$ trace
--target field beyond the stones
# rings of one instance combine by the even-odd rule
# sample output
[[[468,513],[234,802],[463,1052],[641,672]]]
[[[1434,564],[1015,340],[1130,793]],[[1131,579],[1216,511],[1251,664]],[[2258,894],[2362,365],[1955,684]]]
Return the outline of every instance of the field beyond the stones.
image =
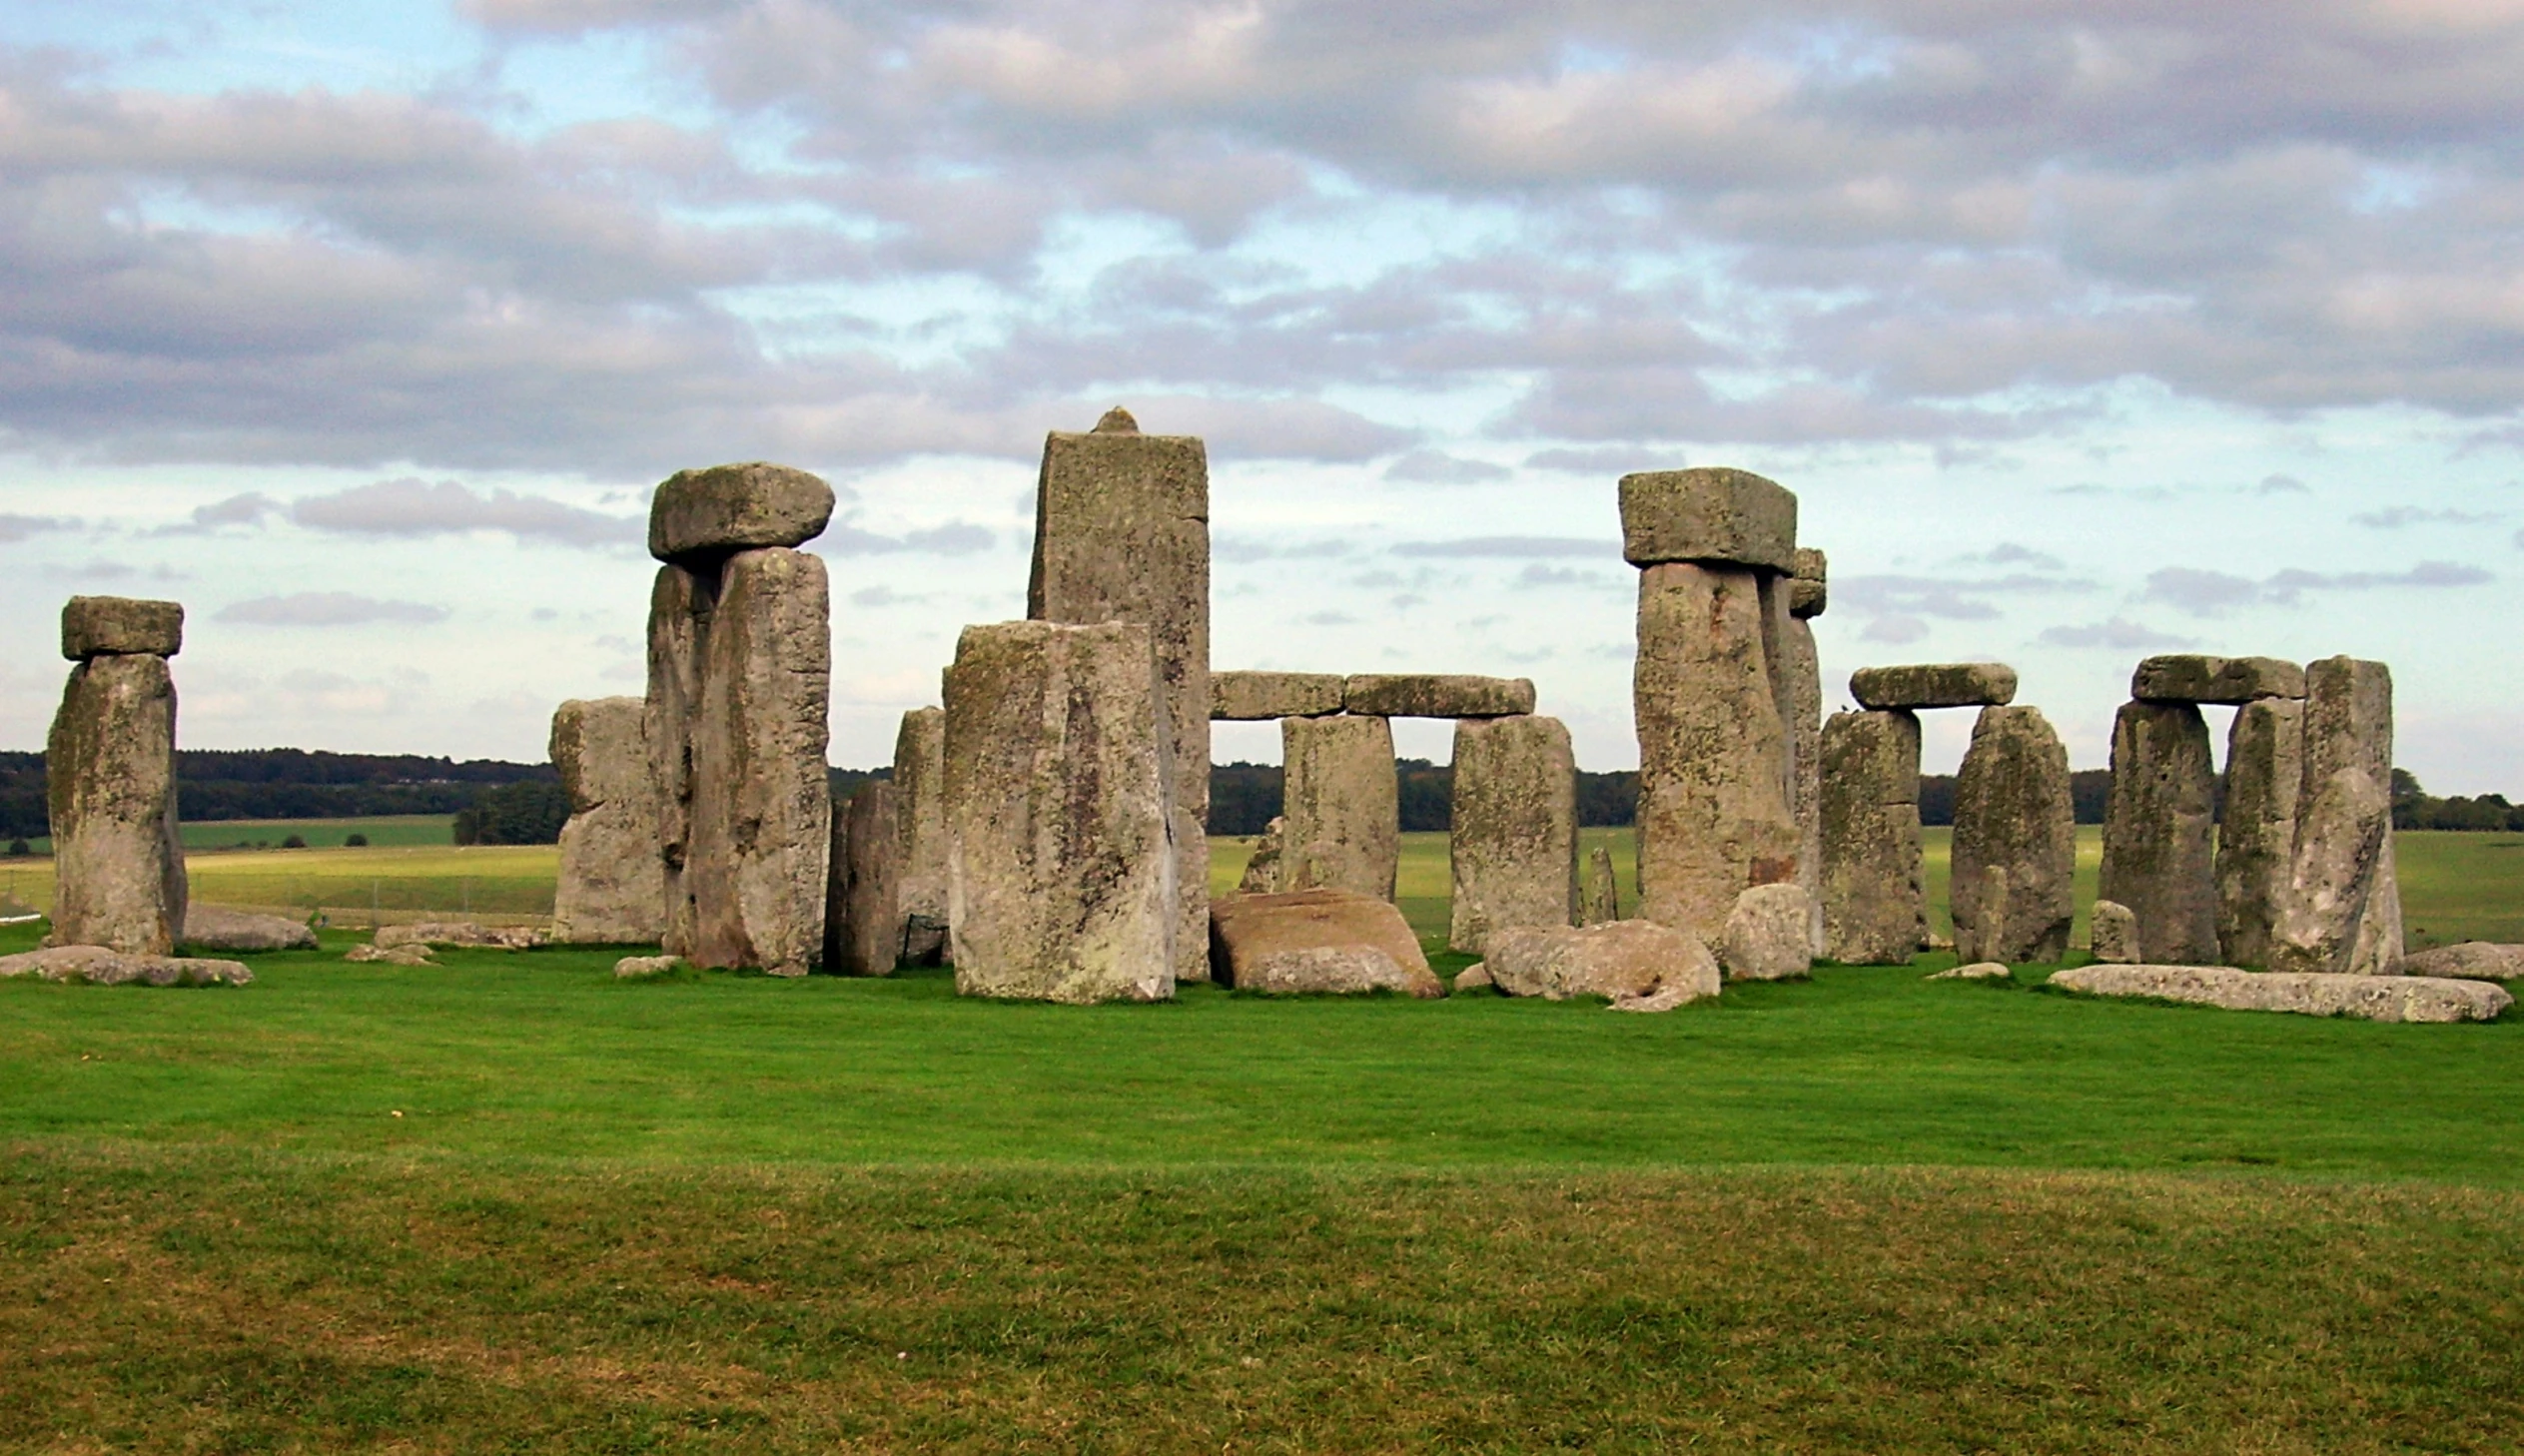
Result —
[[[1924,983],[1929,968],[1821,969],[1811,983],[1746,987],[1661,1018],[1491,998],[1275,1002],[1190,987],[1176,1005],[1071,1009],[964,1002],[936,971],[872,981],[697,974],[655,985],[614,982],[610,952],[443,953],[443,968],[350,966],[341,929],[321,952],[255,958],[256,986],[190,993],[0,984],[0,1450],[2514,1450],[2524,1398],[2524,1023],[2410,1028],[2071,999],[2035,988]],[[2524,836],[2401,836],[2409,919],[2439,939],[2516,934]],[[245,851],[194,859],[197,894],[345,856],[425,855],[473,883],[549,881],[549,850]],[[1424,932],[1443,925],[1443,839],[1412,843],[1401,898]]]

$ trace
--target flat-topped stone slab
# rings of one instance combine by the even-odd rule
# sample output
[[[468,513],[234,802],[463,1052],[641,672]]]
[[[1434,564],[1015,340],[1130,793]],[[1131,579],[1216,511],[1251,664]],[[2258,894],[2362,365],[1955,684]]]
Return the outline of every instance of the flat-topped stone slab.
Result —
[[[1825,552],[1817,548],[1799,547],[1794,551],[1789,600],[1791,615],[1798,618],[1809,618],[1822,614],[1828,606],[1828,565]]]
[[[2132,674],[2131,696],[2141,701],[2238,705],[2265,698],[2300,699],[2306,695],[2306,674],[2299,664],[2268,657],[2229,658],[2200,654],[2169,654],[2144,658]]]
[[[252,984],[254,976],[244,964],[230,960],[127,954],[99,946],[61,946],[0,958],[0,979],[30,976],[53,982],[98,985],[145,985],[159,987],[197,987]]]
[[[1466,718],[1513,716],[1533,713],[1537,698],[1532,680],[1449,674],[1363,674],[1345,677],[1342,702],[1344,710],[1354,715],[1388,717]]]
[[[1259,721],[1292,717],[1326,716],[1342,712],[1345,678],[1339,674],[1246,670],[1214,672],[1210,675],[1211,719],[1234,721]]]
[[[1325,887],[1281,894],[1230,895],[1212,901],[1210,950],[1213,979],[1240,991],[1269,994],[1358,994],[1384,989],[1423,999],[1443,998],[1447,989],[1430,970],[1415,936],[1394,905],[1379,899]]]
[[[2371,976],[2319,973],[2259,973],[2224,967],[2141,965],[2093,965],[2054,974],[2048,985],[2086,995],[2162,1000],[2234,1010],[2276,1012],[2326,1017],[2341,1016],[2388,1023],[2441,1023],[2495,1020],[2514,1000],[2505,989],[2486,982],[2410,976]]]
[[[2012,667],[1991,663],[1905,665],[1859,669],[1851,675],[1849,687],[1861,706],[1873,710],[1910,709],[2008,705],[2018,689],[2018,675]]]
[[[2496,981],[2524,980],[2524,945],[2466,942],[2423,951],[2406,957],[2400,963],[2400,974],[2407,976]]]
[[[64,606],[61,619],[62,651],[67,660],[82,661],[105,655],[177,655],[182,645],[184,610],[179,602],[104,596],[72,596]]]
[[[1618,481],[1626,560],[1636,566],[1681,562],[1745,566],[1786,573],[1795,567],[1797,497],[1782,485],[1750,472],[1724,466],[1629,474]]]
[[[748,549],[798,546],[820,534],[828,523],[836,501],[829,484],[809,472],[769,462],[746,462],[679,471],[657,486],[651,505],[648,542],[652,557],[680,564],[692,558],[708,558]]]

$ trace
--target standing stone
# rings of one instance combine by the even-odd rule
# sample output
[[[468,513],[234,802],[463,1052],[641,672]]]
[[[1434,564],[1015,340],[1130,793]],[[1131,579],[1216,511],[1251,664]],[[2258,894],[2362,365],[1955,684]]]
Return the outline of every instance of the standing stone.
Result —
[[[2302,772],[2303,701],[2272,698],[2249,702],[2238,708],[2229,731],[2224,797],[2219,821],[2214,866],[2217,896],[2217,926],[2221,964],[2258,969],[2268,964],[2273,930],[2291,882]]]
[[[572,810],[561,832],[551,939],[558,943],[625,944],[658,942],[664,932],[666,889],[659,853],[657,795],[645,725],[645,704],[639,697],[563,701],[552,718],[548,750]]]
[[[1917,715],[1903,709],[1837,713],[1822,727],[1820,796],[1826,958],[1847,965],[1906,965],[1927,940],[1923,845],[1919,812],[1921,729]]]
[[[2109,900],[2099,900],[2093,907],[2090,932],[2091,951],[2096,961],[2107,964],[2136,964],[2142,959],[2139,953],[2136,916],[2129,908]]]
[[[959,994],[1072,1003],[1167,1000],[1175,987],[1175,867],[1162,758],[1163,700],[1148,627],[1122,622],[1075,626],[1033,620],[967,627],[945,678],[945,789],[952,952]]]
[[[1210,766],[1210,551],[1206,448],[1199,437],[1142,435],[1130,414],[1117,407],[1089,433],[1052,432],[1047,438],[1040,472],[1036,536],[1028,603],[1030,619],[1076,624],[1124,621],[1150,629],[1161,690],[1161,746],[1172,821],[1175,979],[1208,980],[1208,867],[1206,837]]]
[[[1281,856],[1286,820],[1274,815],[1257,841],[1241,877],[1237,892],[1246,895],[1269,895],[1279,893]]]
[[[1982,710],[1958,776],[1952,856],[1951,907],[1959,962],[2057,962],[2065,952],[2074,912],[2075,825],[2067,754],[2053,729],[2037,708],[1995,705]]]
[[[175,755],[177,698],[166,656],[180,649],[182,610],[177,603],[74,597],[62,613],[65,652],[77,658],[47,742],[48,804],[54,849],[55,884],[50,945],[61,947],[102,947],[126,956],[168,957],[183,934],[187,910],[187,880],[178,827]]]
[[[1798,882],[1805,891],[1812,919],[1810,937],[1812,954],[1822,955],[1826,942],[1822,881],[1821,740],[1823,700],[1817,648],[1810,620],[1824,610],[1827,600],[1824,552],[1802,547],[1795,552],[1796,574],[1788,581],[1790,618],[1783,633],[1784,659],[1780,669],[1788,684],[1788,725],[1792,769],[1791,806],[1802,837]]]
[[[2110,749],[2110,783],[2103,829],[2100,895],[2126,907],[2135,916],[2140,960],[2152,964],[2215,964],[2219,961],[2213,845],[2215,775],[2207,729],[2196,706],[2182,701],[2131,701],[2117,710]]]
[[[1619,919],[1618,884],[1609,848],[1599,844],[1589,852],[1582,891],[1579,924],[1585,926],[1605,924]]]
[[[914,965],[935,965],[944,957],[947,935],[947,839],[943,808],[944,710],[926,706],[904,714],[898,734],[892,774],[896,819],[896,887],[904,923],[902,959]]]
[[[1490,931],[1511,926],[1568,926],[1573,919],[1577,887],[1576,779],[1567,727],[1555,718],[1526,715],[1458,720],[1454,736],[1450,850],[1452,893],[1449,946],[1458,953],[1479,954]]]
[[[2389,794],[2392,751],[2392,692],[2389,670],[2383,663],[2336,657],[2308,665],[2296,839],[2288,886],[2269,951],[2270,970],[2316,973],[2385,974],[2402,959],[2402,929],[2391,835]]]
[[[888,976],[898,967],[904,948],[904,924],[899,895],[899,797],[891,782],[868,779],[846,801],[836,800],[832,809],[831,864],[825,920],[824,969],[836,975]]]
[[[763,547],[662,567],[652,598],[646,718],[659,787],[659,832],[666,887],[665,951],[703,968],[757,967],[773,975],[802,976],[820,959],[828,873],[830,800],[826,761],[830,661],[828,584],[822,560],[785,547]]]
[[[1389,721],[1382,717],[1346,715],[1282,719],[1284,832],[1278,884],[1283,892],[1321,887],[1393,900],[1398,866],[1398,790]]]

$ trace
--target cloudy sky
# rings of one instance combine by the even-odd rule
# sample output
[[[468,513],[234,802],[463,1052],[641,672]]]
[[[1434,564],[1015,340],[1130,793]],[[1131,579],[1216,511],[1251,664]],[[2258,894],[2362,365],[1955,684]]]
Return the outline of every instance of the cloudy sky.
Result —
[[[1636,763],[1627,710],[1634,576],[1618,559],[1613,480],[1627,469],[1734,463],[1788,483],[1835,576],[1820,634],[1831,702],[1856,665],[1964,657],[2010,661],[2085,765],[2099,765],[2130,665],[2156,649],[2383,657],[2396,670],[2402,761],[2438,792],[2524,791],[2524,660],[2515,649],[2524,542],[2524,0],[2311,0],[2291,6],[2089,0],[1491,4],[1475,0],[870,4],[838,0],[487,0],[349,6],[278,0],[16,0],[0,13],[0,747],[38,747],[61,681],[54,613],[73,591],[182,598],[185,742],[538,757],[555,700],[640,690],[646,491],[679,466],[771,457],[835,482],[835,761],[884,759],[899,710],[930,700],[960,624],[1022,614],[1034,459],[1043,435],[1125,402],[1151,431],[1202,433],[1212,456],[1219,665],[1529,674],[1595,769]],[[1276,757],[1268,730],[1233,729],[1220,756]],[[1931,767],[1952,764],[1967,723],[1933,725]],[[1402,747],[1443,757],[1443,731],[1419,727]]]

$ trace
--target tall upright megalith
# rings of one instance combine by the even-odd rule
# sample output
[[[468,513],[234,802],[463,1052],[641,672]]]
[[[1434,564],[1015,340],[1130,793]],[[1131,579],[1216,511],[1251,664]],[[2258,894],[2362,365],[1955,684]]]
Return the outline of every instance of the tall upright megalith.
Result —
[[[2403,938],[2390,819],[2392,744],[2392,682],[2386,664],[2340,656],[2308,664],[2301,741],[2302,763],[2290,880],[2274,927],[2268,960],[2270,970],[2385,974],[2402,958]]]
[[[827,767],[830,655],[829,587],[821,559],[792,549],[822,531],[835,499],[828,485],[809,473],[773,464],[749,463],[680,472],[659,485],[650,512],[650,550],[663,562],[652,593],[646,721],[659,792],[659,842],[665,886],[665,951],[707,968],[756,967],[775,975],[801,976],[821,960],[831,806]]]
[[[1629,474],[1619,482],[1626,558],[1641,569],[1633,701],[1641,756],[1637,826],[1642,915],[1717,943],[1738,895],[1751,885],[1800,881],[1805,837],[1794,808],[1794,746],[1779,658],[1781,633],[1790,619],[1779,580],[1795,568],[1796,498],[1771,480],[1738,469],[1704,468]]]
[[[926,707],[905,712],[898,733],[892,774],[896,817],[897,894],[904,921],[902,959],[917,965],[935,964],[944,956],[947,933],[947,838],[943,806],[944,714],[941,708]]]
[[[1454,731],[1450,847],[1452,892],[1449,946],[1455,952],[1479,954],[1492,930],[1521,926],[1566,927],[1576,911],[1578,863],[1574,759],[1568,730],[1558,719],[1531,714],[1458,720]]]
[[[2055,731],[2038,709],[2026,706],[1992,706],[1982,709],[1958,775],[1952,853],[1950,900],[1957,955],[1962,962],[2054,962],[2065,952],[2074,912],[2075,825],[2067,754]]]
[[[1821,729],[1820,805],[1826,958],[1850,965],[1906,965],[1926,941],[1924,862],[1920,814],[1921,727],[1917,716],[1906,709],[1836,713]]]
[[[2257,969],[2268,965],[2273,931],[2291,881],[2302,774],[2303,699],[2268,697],[2239,705],[2230,728],[2214,865],[2221,965]]]
[[[62,650],[75,663],[47,743],[48,805],[54,848],[55,881],[51,945],[100,946],[129,955],[169,956],[183,933],[187,907],[187,880],[178,828],[175,758],[177,699],[167,659],[182,649],[183,609],[179,603],[108,597],[72,597],[62,612]]]
[[[1182,980],[1208,980],[1208,870],[1205,825],[1210,797],[1210,547],[1206,448],[1198,436],[1143,435],[1130,413],[1116,407],[1088,433],[1054,431],[1047,436],[1039,480],[1036,535],[1028,600],[1028,618],[1076,625],[1126,620],[1149,628],[1159,674],[1175,886],[1175,975]]]
[[[665,877],[659,851],[657,791],[646,734],[644,701],[638,697],[564,701],[553,714],[548,749],[572,811],[559,836],[559,858],[551,936],[557,942],[583,944],[651,943],[663,937],[665,914]]]
[[[1283,754],[1283,826],[1278,883],[1283,892],[1327,887],[1392,901],[1398,868],[1398,789],[1389,720],[1381,716],[1341,715],[1281,719]]]
[[[949,906],[957,990],[964,995],[1071,1003],[1167,999],[1175,986],[1176,869],[1161,752],[1163,716],[1148,627],[1121,622],[1076,626],[1033,620],[967,627],[945,676],[944,802],[949,836]]]
[[[2140,959],[2147,964],[2214,964],[2219,961],[2214,868],[2215,772],[2207,729],[2198,708],[2188,701],[2133,700],[2117,709],[2110,746],[2110,782],[2103,834],[2100,898],[2124,906],[2133,914]]]
[[[1783,669],[1789,681],[1789,736],[1792,774],[1791,807],[1802,836],[1798,883],[1808,892],[1813,954],[1822,956],[1827,938],[1822,881],[1822,750],[1823,699],[1818,654],[1811,619],[1822,614],[1828,604],[1827,557],[1820,549],[1800,547],[1794,553],[1794,573],[1788,583],[1789,620],[1784,635]]]
[[[824,969],[834,975],[888,976],[903,958],[905,920],[900,909],[898,810],[901,802],[894,783],[872,778],[858,785],[849,799],[837,799],[832,808],[831,861],[825,917]]]

